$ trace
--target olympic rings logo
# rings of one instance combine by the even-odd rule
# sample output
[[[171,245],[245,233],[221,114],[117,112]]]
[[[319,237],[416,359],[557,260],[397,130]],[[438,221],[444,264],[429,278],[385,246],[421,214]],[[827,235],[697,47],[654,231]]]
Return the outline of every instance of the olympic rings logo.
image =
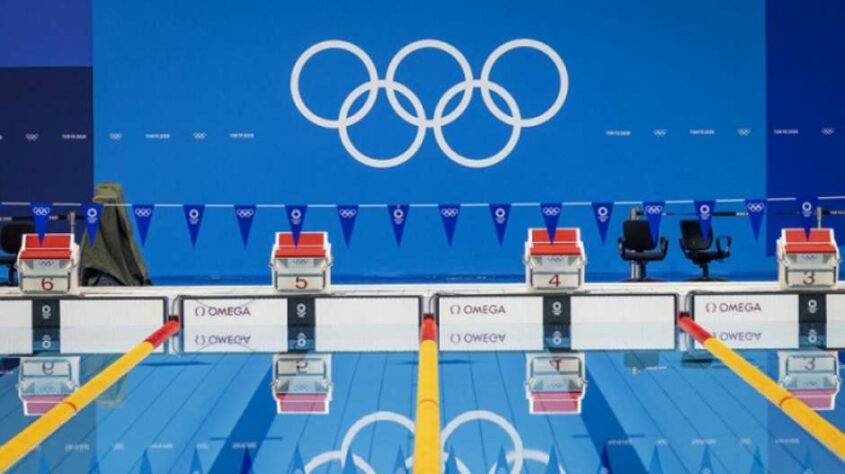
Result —
[[[342,208],[338,210],[338,213],[341,218],[348,219],[354,218],[357,214],[357,210],[352,208]]]
[[[657,215],[662,214],[663,210],[663,206],[657,205],[647,205],[649,206],[645,206],[645,212],[650,215]]]
[[[455,218],[457,217],[459,213],[459,209],[454,207],[451,207],[447,208],[442,208],[440,211],[441,215],[446,218]]]
[[[40,207],[33,207],[32,209],[33,215],[40,217],[44,217],[48,216],[51,212],[51,208],[49,207],[42,207],[38,206]]]
[[[561,207],[544,206],[542,209],[542,213],[546,216],[553,217],[559,215],[561,211]]]
[[[428,128],[432,129],[439,148],[451,160],[460,165],[471,168],[486,168],[501,162],[515,149],[522,129],[541,125],[554,117],[564,104],[569,88],[568,71],[561,57],[549,45],[533,39],[515,39],[502,44],[489,55],[482,68],[480,78],[475,79],[468,61],[457,48],[441,40],[426,39],[413,42],[400,49],[390,61],[384,79],[379,78],[375,65],[369,55],[356,45],[342,40],[327,40],[315,44],[302,53],[295,63],[291,74],[290,89],[295,106],[306,119],[318,126],[338,130],[340,142],[353,159],[367,166],[377,168],[389,168],[401,165],[411,159],[421,147]],[[545,111],[534,117],[523,117],[515,99],[504,87],[490,80],[490,74],[497,60],[509,51],[520,48],[534,49],[546,55],[553,63],[558,73],[560,86],[556,98]],[[333,48],[351,53],[363,63],[369,77],[368,81],[355,88],[343,101],[336,119],[325,118],[314,113],[305,103],[300,92],[300,78],[303,68],[314,55]],[[373,158],[361,152],[351,141],[347,128],[365,118],[374,105],[379,89],[384,89],[391,107],[402,120],[418,128],[411,145],[404,152],[389,158]],[[482,99],[487,109],[500,121],[512,127],[510,137],[502,149],[492,155],[481,158],[472,158],[461,155],[448,144],[443,133],[443,127],[457,120],[467,108],[476,87],[480,90]],[[447,90],[440,98],[430,116],[415,93],[394,78],[400,64],[410,54],[421,49],[433,49],[441,51],[452,57],[462,70],[464,79]],[[462,94],[458,105],[452,112],[445,113],[446,106],[457,94]],[[509,113],[502,111],[492,98],[491,91],[500,97],[508,107]],[[368,94],[364,103],[356,112],[350,112],[353,105],[363,94]],[[409,112],[398,100],[397,92],[411,103],[413,111]]]
[[[746,206],[747,210],[752,213],[760,213],[764,211],[765,209],[765,204],[760,202],[755,202],[751,203],[748,203]]]
[[[144,207],[140,208],[135,208],[133,211],[136,217],[140,217],[144,218],[149,217],[152,215],[153,209],[148,207]]]
[[[243,208],[241,209],[237,209],[236,212],[237,217],[244,219],[252,218],[255,214],[255,210],[250,208]]]

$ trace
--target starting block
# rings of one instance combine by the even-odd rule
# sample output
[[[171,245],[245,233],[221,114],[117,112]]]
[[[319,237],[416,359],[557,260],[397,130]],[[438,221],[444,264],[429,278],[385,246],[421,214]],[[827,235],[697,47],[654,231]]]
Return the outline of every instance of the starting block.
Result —
[[[330,284],[330,268],[332,264],[331,248],[326,232],[304,232],[300,234],[298,245],[294,243],[293,235],[289,232],[277,232],[275,241],[270,258],[273,285],[276,290],[282,292],[319,292],[328,291]]]
[[[538,415],[561,414],[579,414],[586,391],[587,384],[584,353],[573,353],[549,355],[547,352],[536,354],[526,354],[526,396],[529,402],[529,413]]]
[[[72,294],[78,292],[78,274],[79,250],[72,233],[65,234],[47,234],[40,241],[37,234],[24,234],[21,247],[17,257],[17,265],[21,292],[31,294]]]
[[[777,253],[779,272],[779,282],[782,288],[827,288],[835,286],[838,281],[838,271],[840,260],[839,250],[834,237],[834,229],[826,228],[817,228],[811,229],[809,235],[803,229],[791,228],[782,230],[781,236],[777,242]]]
[[[580,228],[556,228],[554,242],[552,242],[546,229],[533,228],[528,230],[528,240],[525,245],[524,261],[526,270],[526,283],[531,289],[550,290],[575,290],[580,289],[584,282],[584,271],[587,260],[580,234]]]
[[[778,353],[779,365],[779,382],[781,386],[814,410],[835,410],[835,400],[841,385],[841,379],[839,375],[837,351],[782,351]]]
[[[273,373],[272,392],[277,405],[277,414],[328,414],[332,397],[331,366],[331,355],[325,354],[292,355],[288,354],[276,354],[273,359]]]
[[[24,416],[40,416],[61,402],[78,388],[80,384],[80,357],[24,357],[20,359],[18,390],[18,394],[23,404]]]

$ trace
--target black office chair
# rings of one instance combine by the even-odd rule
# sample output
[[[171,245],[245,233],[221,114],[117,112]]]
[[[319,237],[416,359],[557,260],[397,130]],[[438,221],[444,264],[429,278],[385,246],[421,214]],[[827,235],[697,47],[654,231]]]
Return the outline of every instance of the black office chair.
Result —
[[[7,283],[10,287],[16,285],[16,271],[15,266],[18,253],[22,244],[22,238],[23,234],[35,232],[34,225],[28,222],[10,222],[3,226],[0,232],[0,246],[5,254],[0,254],[0,266],[8,266],[8,279]]]
[[[658,242],[655,242],[651,234],[649,223],[645,220],[626,220],[623,224],[623,236],[619,238],[618,243],[621,258],[626,261],[636,263],[639,275],[626,281],[659,281],[655,279],[646,278],[646,263],[665,260],[668,249],[668,242],[664,237],[660,237]]]
[[[715,238],[716,244],[715,249],[711,250],[713,243],[714,230],[711,225],[709,234],[705,237],[698,220],[684,220],[680,222],[681,233],[682,237],[679,241],[682,250],[686,258],[690,260],[695,264],[700,266],[702,270],[702,277],[691,279],[692,281],[725,281],[721,278],[711,277],[710,273],[709,266],[712,261],[720,261],[730,256],[730,249],[732,241],[730,236],[719,236]]]

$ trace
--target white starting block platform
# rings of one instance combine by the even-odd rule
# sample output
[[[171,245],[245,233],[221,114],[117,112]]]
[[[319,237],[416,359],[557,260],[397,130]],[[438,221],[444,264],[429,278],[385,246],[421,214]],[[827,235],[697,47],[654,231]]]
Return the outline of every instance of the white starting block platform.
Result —
[[[332,263],[331,248],[326,232],[304,232],[299,235],[298,243],[295,242],[293,234],[289,232],[278,232],[271,252],[270,265],[272,272],[272,285],[280,292],[288,292],[303,293],[328,291],[330,284],[330,271]]]
[[[61,294],[74,293],[78,291],[78,279],[79,249],[72,234],[45,234],[41,240],[37,234],[23,234],[21,247],[17,257],[16,267],[19,273],[19,285],[22,292],[28,294]]]
[[[814,228],[807,232],[803,229],[782,229],[781,236],[776,242],[779,273],[779,282],[783,288],[798,288],[802,289],[829,288],[837,285],[840,260],[839,250],[834,237],[834,229],[826,228]]]
[[[554,239],[550,239],[549,232],[545,229],[533,228],[528,230],[528,239],[525,244],[524,260],[526,273],[526,282],[530,288],[541,290],[577,290],[584,284],[584,272],[587,261],[586,254],[580,236],[580,228],[556,228]]]

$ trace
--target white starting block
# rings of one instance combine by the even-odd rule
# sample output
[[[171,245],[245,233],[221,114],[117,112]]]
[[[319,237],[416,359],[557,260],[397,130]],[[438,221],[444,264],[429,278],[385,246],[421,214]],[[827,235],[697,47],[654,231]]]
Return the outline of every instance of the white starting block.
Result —
[[[563,353],[559,354],[539,353],[537,354],[526,354],[526,396],[529,402],[529,413],[542,415],[555,414],[579,414],[586,391],[587,385],[584,353]]]
[[[835,410],[835,400],[841,385],[841,379],[839,375],[839,363],[836,351],[782,351],[778,353],[779,363],[779,382],[781,386],[814,410]]]
[[[575,290],[581,288],[584,282],[584,271],[587,260],[580,234],[580,228],[556,228],[554,243],[550,239],[546,229],[533,228],[528,230],[528,240],[525,245],[524,261],[526,270],[526,283],[531,289],[550,290]]]
[[[779,282],[782,288],[828,288],[836,285],[838,281],[838,270],[840,262],[839,250],[834,237],[834,229],[826,228],[817,228],[811,229],[809,235],[802,229],[791,228],[782,230],[781,236],[777,242],[777,253],[779,269]]]
[[[278,232],[271,254],[270,263],[274,288],[281,292],[318,292],[327,291],[330,285],[330,268],[332,264],[331,248],[326,232],[304,232],[299,235],[299,244],[295,246],[292,232]]]
[[[79,250],[77,245],[74,241],[73,234],[46,234],[41,242],[36,234],[24,234],[21,248],[17,257],[17,265],[21,292],[31,294],[65,294],[78,292],[78,274]]]
[[[273,373],[272,392],[277,405],[277,414],[328,414],[332,397],[331,366],[331,355],[323,354],[294,355],[289,354],[276,354],[273,359]]]
[[[79,387],[80,377],[80,357],[24,357],[20,359],[18,390],[18,394],[23,404],[24,416],[40,416],[61,402]]]

